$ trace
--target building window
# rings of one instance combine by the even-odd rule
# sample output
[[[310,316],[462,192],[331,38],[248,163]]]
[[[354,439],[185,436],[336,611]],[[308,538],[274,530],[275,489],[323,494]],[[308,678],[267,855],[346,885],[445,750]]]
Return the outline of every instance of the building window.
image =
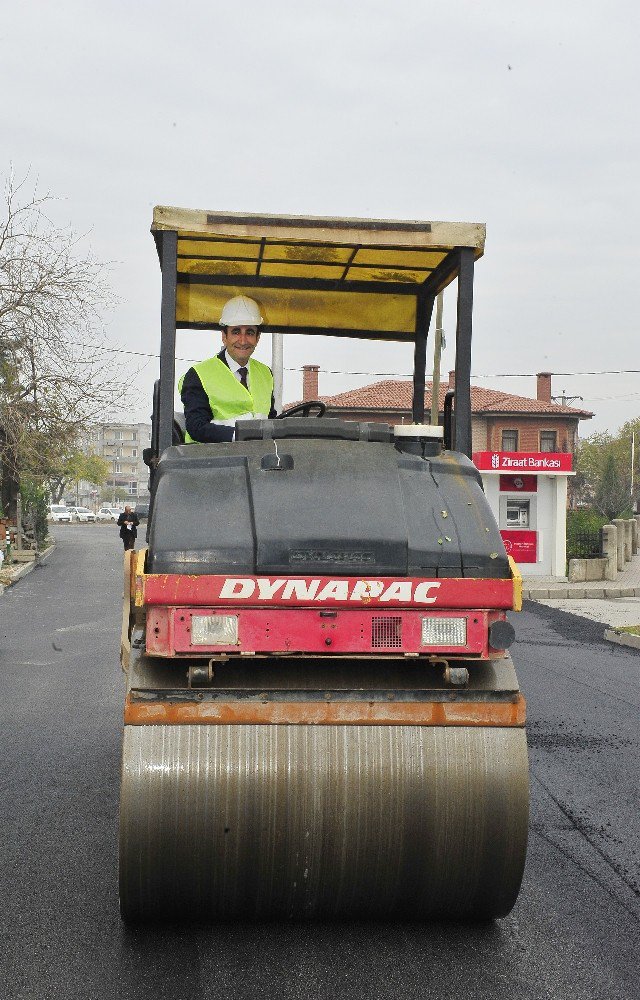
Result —
[[[518,449],[518,430],[502,430],[502,445],[501,450],[504,452],[516,452]]]
[[[119,463],[115,463],[115,473],[117,474],[121,473],[121,467]]]
[[[132,456],[133,458],[137,458],[138,453],[136,448],[133,448],[132,451]]]
[[[128,491],[129,495],[133,496],[137,496],[138,492],[138,485],[136,481],[130,481],[128,485]]]
[[[557,452],[557,431],[540,431],[540,452]]]
[[[135,441],[137,441],[137,433],[138,432],[134,431],[132,433],[132,439]]]

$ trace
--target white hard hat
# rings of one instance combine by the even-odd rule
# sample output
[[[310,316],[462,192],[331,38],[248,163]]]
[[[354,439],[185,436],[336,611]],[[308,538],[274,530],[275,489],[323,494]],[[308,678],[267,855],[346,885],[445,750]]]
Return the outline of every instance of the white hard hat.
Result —
[[[224,327],[247,326],[257,326],[263,323],[263,321],[258,304],[252,299],[246,296],[241,295],[229,299],[225,304],[222,311],[220,319],[220,325]]]

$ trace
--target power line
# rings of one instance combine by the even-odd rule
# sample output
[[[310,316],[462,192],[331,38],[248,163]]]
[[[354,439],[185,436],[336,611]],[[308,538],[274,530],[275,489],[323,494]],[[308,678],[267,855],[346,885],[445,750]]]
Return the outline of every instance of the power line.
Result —
[[[640,392],[634,392],[636,393],[617,394],[613,396],[597,397],[588,397],[588,402],[596,402],[614,399],[617,400],[628,400],[640,396]]]
[[[414,378],[412,373],[354,371],[321,369],[318,370],[323,374],[376,377],[401,378]],[[581,372],[552,372],[553,377],[578,377],[612,375],[640,374],[640,369],[585,371]],[[78,343],[72,345],[112,353],[123,354],[153,359],[159,359],[159,354],[155,353],[143,352],[120,348],[114,348],[103,345]],[[485,378],[527,378],[536,377],[537,372],[525,372],[521,373],[506,373],[484,374],[472,373],[471,377],[476,379]],[[198,359],[176,357],[176,361],[183,363],[196,363]],[[296,372],[302,372],[304,367],[285,367],[285,371]]]
[[[640,370],[634,370],[611,370],[584,372],[555,372],[549,373],[554,377],[573,377],[630,374],[640,374]],[[520,377],[534,377],[539,373],[501,373],[490,375],[481,375],[473,374],[472,377],[477,378],[497,378]]]

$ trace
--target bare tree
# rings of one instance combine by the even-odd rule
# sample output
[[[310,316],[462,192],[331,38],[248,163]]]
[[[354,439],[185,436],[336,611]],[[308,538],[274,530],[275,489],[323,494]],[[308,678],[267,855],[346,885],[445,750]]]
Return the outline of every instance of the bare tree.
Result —
[[[46,214],[54,199],[49,194],[39,195],[36,187],[29,188],[28,177],[17,183],[11,173],[6,183],[0,223],[0,460],[2,464],[3,504],[12,513],[12,495],[21,474],[28,474],[42,480],[62,449],[69,451],[82,428],[126,401],[126,385],[112,361],[105,361],[106,353],[86,344],[89,339],[99,348],[103,339],[101,314],[113,301],[106,279],[105,267],[84,248],[85,240],[68,228],[57,227]]]

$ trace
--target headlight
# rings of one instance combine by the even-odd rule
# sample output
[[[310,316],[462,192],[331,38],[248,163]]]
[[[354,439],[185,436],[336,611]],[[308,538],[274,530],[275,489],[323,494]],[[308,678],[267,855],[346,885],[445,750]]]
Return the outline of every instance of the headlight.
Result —
[[[208,646],[213,645],[238,645],[238,615],[191,615],[191,641],[192,645]]]
[[[426,646],[467,646],[467,619],[463,617],[429,617],[422,619],[421,645]]]

